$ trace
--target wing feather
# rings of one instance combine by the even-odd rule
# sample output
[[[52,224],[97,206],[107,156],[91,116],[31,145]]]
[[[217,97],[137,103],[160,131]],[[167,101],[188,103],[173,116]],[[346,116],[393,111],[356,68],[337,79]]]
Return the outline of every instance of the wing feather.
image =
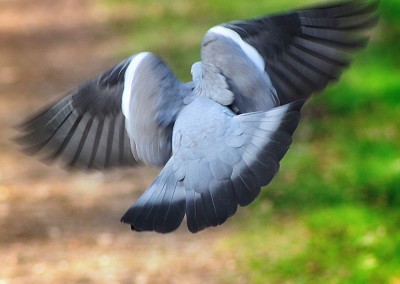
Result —
[[[69,167],[79,167],[103,169],[120,166],[131,166],[141,162],[155,166],[163,166],[171,156],[172,127],[178,113],[184,105],[184,100],[192,93],[192,84],[182,84],[173,74],[163,61],[152,53],[141,53],[123,61],[112,68],[78,87],[62,99],[52,105],[47,106],[44,110],[20,125],[21,135],[17,140],[24,148],[26,152],[31,154],[46,153],[48,162],[62,156]],[[130,110],[126,102],[136,103],[137,109]],[[128,109],[127,118],[123,114],[123,108]],[[131,69],[138,71],[132,75]],[[127,130],[133,133],[131,136]]]
[[[224,24],[222,26],[235,32],[246,43],[255,48],[265,62],[265,71],[271,80],[272,87],[276,90],[281,105],[300,99],[307,99],[312,93],[322,90],[328,83],[336,80],[350,63],[352,53],[366,45],[369,38],[364,32],[374,27],[379,19],[376,13],[378,1],[367,2],[354,0],[304,9],[282,14],[270,15],[247,21],[237,21]]]

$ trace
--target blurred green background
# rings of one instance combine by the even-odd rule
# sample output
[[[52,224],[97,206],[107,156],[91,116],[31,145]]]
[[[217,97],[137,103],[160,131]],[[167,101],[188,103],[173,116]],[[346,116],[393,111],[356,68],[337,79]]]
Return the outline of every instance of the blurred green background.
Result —
[[[136,168],[123,173],[99,174],[65,173],[55,167],[48,167],[10,150],[10,143],[1,141],[0,146],[5,149],[0,158],[0,255],[0,283],[379,283],[400,284],[400,0],[380,0],[380,24],[372,31],[370,45],[355,55],[354,62],[338,82],[314,97],[304,107],[302,120],[295,134],[293,145],[282,161],[280,173],[253,204],[241,210],[224,225],[193,235],[186,232],[186,226],[170,235],[134,234],[117,222],[128,205],[150,184],[156,173]],[[190,69],[192,63],[199,60],[201,40],[207,30],[216,24],[326,2],[322,0],[267,0],[263,1],[225,0],[111,0],[63,1],[41,0],[34,3],[27,0],[1,1],[9,7],[0,13],[0,31],[6,56],[0,55],[0,79],[3,83],[0,108],[2,137],[11,125],[58,92],[73,86],[106,68],[105,63],[114,63],[132,54],[146,50],[161,55],[183,81],[191,80]]]
[[[237,273],[247,273],[253,283],[400,283],[400,55],[400,0],[385,0],[380,3],[381,22],[373,31],[368,48],[356,54],[354,63],[349,70],[345,71],[339,83],[313,98],[305,107],[303,118],[294,138],[294,144],[282,162],[281,171],[273,183],[263,190],[260,198],[233,221],[237,228],[227,237],[223,246],[227,250],[234,249],[236,260],[243,271]],[[107,4],[118,12],[124,11],[126,18],[115,23],[115,31],[125,34],[129,39],[128,44],[118,51],[125,55],[147,49],[162,56],[183,79],[190,79],[188,70],[193,62],[199,60],[199,43],[205,31],[213,25],[234,19],[243,19],[281,10],[290,9],[321,1],[234,1],[230,0],[180,1],[115,1],[107,0]]]

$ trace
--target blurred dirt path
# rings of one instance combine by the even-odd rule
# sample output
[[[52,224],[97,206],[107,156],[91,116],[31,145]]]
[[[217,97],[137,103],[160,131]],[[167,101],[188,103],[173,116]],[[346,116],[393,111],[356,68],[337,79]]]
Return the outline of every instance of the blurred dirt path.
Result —
[[[115,50],[122,41],[117,35],[113,35],[106,9],[95,1],[66,0],[62,1],[46,0],[0,0],[0,190],[0,283],[218,283],[235,274],[235,264],[229,255],[220,249],[221,242],[228,233],[229,226],[209,230],[196,235],[188,234],[184,225],[175,233],[167,235],[131,232],[128,226],[120,224],[119,218],[155,177],[157,170],[138,168],[108,173],[98,173],[66,172],[56,166],[47,166],[30,157],[21,154],[10,140],[15,133],[11,127],[39,107],[121,59],[115,57]],[[235,283],[242,283],[243,279],[235,278]]]

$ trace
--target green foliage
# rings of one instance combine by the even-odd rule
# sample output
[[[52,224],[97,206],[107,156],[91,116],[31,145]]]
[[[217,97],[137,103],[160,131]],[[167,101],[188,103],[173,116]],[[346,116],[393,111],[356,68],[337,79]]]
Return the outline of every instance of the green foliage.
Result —
[[[251,211],[258,217],[250,222],[243,220],[242,230],[223,244],[223,249],[234,251],[242,269],[241,273],[245,273],[251,283],[389,283],[396,280],[400,275],[400,252],[399,211],[390,209],[379,210],[355,204],[349,204],[304,211],[300,214],[293,212],[289,213],[263,212],[257,208]]]
[[[353,66],[344,73],[339,83],[321,94],[316,96],[305,106],[303,118],[294,138],[294,144],[283,161],[280,173],[270,186],[264,189],[259,199],[250,208],[242,209],[240,215],[231,221],[237,227],[221,245],[221,249],[232,253],[238,264],[238,275],[244,275],[253,283],[400,283],[400,59],[400,0],[385,0],[380,2],[381,20],[374,32],[369,47],[356,55]],[[224,0],[186,1],[182,0],[164,1],[150,0],[144,1],[106,0],[106,4],[115,12],[115,31],[126,34],[127,40],[120,52],[125,55],[145,50],[154,51],[165,59],[182,79],[190,80],[190,65],[199,59],[199,48],[201,39],[208,28],[218,23],[234,19],[247,18],[322,1],[233,1]],[[220,278],[229,283],[235,282],[236,274]]]

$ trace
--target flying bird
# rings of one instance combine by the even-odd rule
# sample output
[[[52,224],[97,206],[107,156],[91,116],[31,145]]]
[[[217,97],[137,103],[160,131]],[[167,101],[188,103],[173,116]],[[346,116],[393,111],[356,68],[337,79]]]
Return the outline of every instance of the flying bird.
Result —
[[[56,103],[49,106],[22,124],[19,141],[27,152],[34,154],[45,154],[48,161],[61,157],[68,167],[104,169],[114,167],[133,166],[139,163],[162,168],[157,178],[134,204],[127,211],[120,221],[131,225],[132,230],[168,233],[178,228],[186,215],[188,229],[194,233],[208,227],[222,224],[237,211],[238,206],[247,206],[259,195],[261,187],[269,184],[278,171],[280,162],[292,142],[292,136],[300,119],[300,111],[305,101],[314,93],[323,90],[329,83],[338,79],[341,73],[350,63],[352,53],[366,45],[369,37],[363,33],[377,24],[377,2],[346,1],[259,17],[251,20],[229,22],[210,28],[206,33],[201,45],[201,61],[192,65],[192,82],[182,83],[161,58],[149,51],[134,55],[78,87]]]

